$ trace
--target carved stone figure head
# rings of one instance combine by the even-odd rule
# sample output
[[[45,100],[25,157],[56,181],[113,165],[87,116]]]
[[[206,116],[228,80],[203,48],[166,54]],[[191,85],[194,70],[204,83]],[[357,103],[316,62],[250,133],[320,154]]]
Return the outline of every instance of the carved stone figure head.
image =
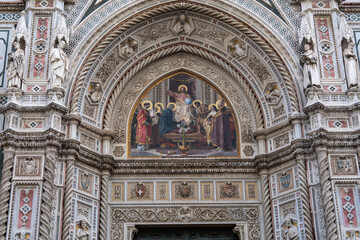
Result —
[[[186,16],[183,12],[181,15],[180,13],[179,20],[181,24],[185,24],[186,18]]]
[[[66,46],[66,42],[63,40],[61,40],[58,46],[61,50],[62,49]]]

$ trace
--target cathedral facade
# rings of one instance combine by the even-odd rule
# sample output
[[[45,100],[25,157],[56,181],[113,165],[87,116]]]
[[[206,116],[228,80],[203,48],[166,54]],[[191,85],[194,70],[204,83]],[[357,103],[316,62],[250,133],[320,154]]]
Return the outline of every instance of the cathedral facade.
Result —
[[[359,165],[360,143],[360,75],[359,71],[360,33],[360,1],[319,0],[13,0],[0,1],[0,160],[1,177],[0,200],[0,239],[94,240],[99,239],[123,240],[166,239],[313,240],[360,240],[360,178]]]

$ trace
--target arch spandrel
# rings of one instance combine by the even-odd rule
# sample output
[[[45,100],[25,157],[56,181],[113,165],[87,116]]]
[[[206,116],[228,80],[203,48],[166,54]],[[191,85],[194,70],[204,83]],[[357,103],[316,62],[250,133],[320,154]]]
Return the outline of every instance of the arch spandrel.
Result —
[[[177,72],[187,72],[195,75],[202,79],[205,79],[224,96],[232,107],[234,114],[237,118],[238,126],[240,130],[241,147],[250,146],[256,150],[252,136],[252,132],[256,129],[256,119],[255,114],[243,90],[237,81],[228,73],[215,64],[207,60],[195,55],[183,53],[177,53],[159,60],[146,67],[137,74],[125,85],[120,85],[113,91],[120,93],[114,102],[113,107],[109,113],[111,119],[109,126],[116,134],[114,145],[126,148],[129,141],[130,132],[128,128],[132,116],[130,114],[135,107],[137,102],[141,97],[153,84],[166,77]]]
[[[273,61],[273,66],[278,69],[280,75],[284,78],[285,84],[283,85],[290,93],[286,103],[290,103],[294,108],[294,111],[299,111],[299,103],[297,89],[294,84],[293,79],[296,79],[293,74],[297,71],[293,71],[290,69],[295,69],[294,65],[289,67],[289,61],[281,59],[277,52],[279,51],[279,47],[286,52],[283,56],[288,59],[292,59],[293,55],[283,47],[281,47],[281,44],[277,46],[270,46],[268,40],[277,39],[274,36],[266,39],[260,37],[252,30],[242,23],[238,22],[234,19],[230,21],[229,18],[225,18],[220,16],[224,12],[216,12],[216,8],[212,10],[211,17],[219,15],[220,18],[229,23],[236,28],[241,30],[251,39],[257,44],[259,49],[263,49],[268,56],[270,61]],[[127,30],[129,30],[131,24],[135,26],[134,22],[130,24],[125,24],[117,30],[114,29],[110,31],[108,37],[103,38],[101,44],[93,45],[95,49],[89,51],[89,56],[82,59],[88,59],[80,65],[82,69],[75,78],[72,93],[68,96],[70,97],[69,102],[72,113],[76,108],[74,107],[79,106],[78,102],[84,94],[80,92],[82,88],[86,88],[86,83],[84,86],[83,82],[89,72],[89,69],[92,68],[93,64],[97,65],[100,60],[96,57],[111,43],[110,39],[114,39]],[[264,30],[263,33],[267,34],[271,32]],[[172,7],[170,6],[168,11],[173,11]],[[157,10],[161,12],[166,12],[166,10]],[[262,99],[262,97],[258,95],[258,99]],[[272,124],[269,124],[264,127],[268,127]],[[82,56],[82,54],[78,54],[78,56]],[[188,7],[191,8],[191,3]],[[200,11],[198,8],[196,11]],[[277,49],[275,51],[273,47]]]

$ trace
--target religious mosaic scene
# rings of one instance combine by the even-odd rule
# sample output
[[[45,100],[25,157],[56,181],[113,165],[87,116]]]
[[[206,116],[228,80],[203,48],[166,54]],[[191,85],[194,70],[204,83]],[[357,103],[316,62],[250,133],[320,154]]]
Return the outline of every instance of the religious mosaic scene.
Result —
[[[360,0],[0,0],[0,240],[294,240],[360,240]]]

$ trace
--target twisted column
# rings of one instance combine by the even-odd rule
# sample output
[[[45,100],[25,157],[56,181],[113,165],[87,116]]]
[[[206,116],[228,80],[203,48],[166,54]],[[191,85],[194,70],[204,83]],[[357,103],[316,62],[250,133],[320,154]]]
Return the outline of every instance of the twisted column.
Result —
[[[108,170],[104,170],[102,173],[101,180],[101,186],[100,205],[100,215],[99,234],[99,239],[107,239],[108,232],[107,229],[107,224],[109,220],[108,213],[108,189],[110,172]]]
[[[54,183],[54,178],[55,160],[55,156],[56,155],[52,154],[50,156],[48,153],[44,162],[44,180],[42,192],[42,201],[40,213],[40,220],[39,239],[44,240],[48,240],[50,236],[51,229],[50,226],[51,222],[52,202],[54,194],[53,195]]]
[[[14,161],[14,152],[5,152],[4,150],[4,157],[2,173],[1,181],[0,194],[0,239],[5,239],[7,231],[8,219],[9,209],[10,193],[11,189],[12,173]]]
[[[66,164],[65,185],[64,209],[63,220],[63,222],[62,239],[66,240],[69,239],[70,234],[71,218],[72,198],[72,188],[73,178],[74,164],[74,160],[68,160]]]
[[[309,196],[309,192],[307,180],[307,170],[305,162],[305,160],[299,160],[298,163],[300,187],[301,196],[303,212],[304,222],[305,225],[306,239],[312,240],[315,239],[312,224],[311,210]]]
[[[269,176],[267,170],[261,170],[260,174],[261,180],[262,203],[262,204],[264,211],[264,218],[265,232],[266,240],[272,240],[274,239],[273,232],[272,220],[271,203],[270,193]]]
[[[333,190],[331,185],[328,158],[326,150],[321,150],[316,152],[319,164],[320,176],[320,180],[322,191],[323,208],[324,210],[326,228],[327,238],[329,240],[333,240],[338,239],[336,220],[335,207],[332,191]]]

